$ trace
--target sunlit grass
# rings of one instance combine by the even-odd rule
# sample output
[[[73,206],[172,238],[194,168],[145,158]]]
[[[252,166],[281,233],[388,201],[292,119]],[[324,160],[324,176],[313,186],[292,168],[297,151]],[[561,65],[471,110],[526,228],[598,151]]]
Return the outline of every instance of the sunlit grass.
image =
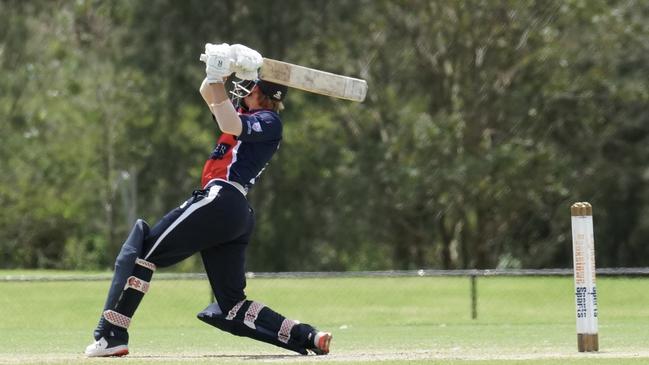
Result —
[[[294,357],[289,352],[264,344],[223,333],[197,320],[195,315],[210,303],[210,288],[205,280],[152,280],[152,286],[135,317],[130,332],[131,363],[138,363],[137,354],[149,356],[141,363],[186,363],[190,360],[251,364],[275,359],[243,358],[249,355],[289,355],[284,361],[295,363],[331,361],[358,364],[382,360],[382,364],[428,363],[462,364],[481,360],[480,364],[498,363],[567,364],[642,364],[628,354],[638,353],[639,359],[649,362],[645,332],[649,325],[649,280],[600,278],[598,284],[600,307],[600,356],[577,354],[572,279],[539,277],[495,278],[478,278],[478,319],[471,319],[469,279],[460,277],[444,278],[407,278],[249,279],[247,293],[249,298],[257,300],[288,316],[334,332],[333,356],[318,359]],[[0,362],[26,363],[61,358],[61,363],[81,363],[87,361],[80,353],[91,340],[91,333],[99,316],[109,281],[77,282],[0,282]],[[382,355],[377,359],[366,357],[372,354]]]

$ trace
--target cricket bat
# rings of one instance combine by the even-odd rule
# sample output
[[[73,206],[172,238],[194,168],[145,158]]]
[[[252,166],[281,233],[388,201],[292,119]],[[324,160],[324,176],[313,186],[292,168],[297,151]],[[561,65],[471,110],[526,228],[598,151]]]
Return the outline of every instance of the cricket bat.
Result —
[[[264,58],[259,74],[260,79],[313,93],[359,102],[364,101],[367,93],[367,84],[365,80],[344,76],[276,60]],[[207,58],[206,54],[202,54],[200,60],[205,62]]]
[[[259,74],[260,79],[264,80],[309,92],[359,102],[364,101],[367,93],[367,84],[365,80],[344,76],[276,60],[264,58]]]

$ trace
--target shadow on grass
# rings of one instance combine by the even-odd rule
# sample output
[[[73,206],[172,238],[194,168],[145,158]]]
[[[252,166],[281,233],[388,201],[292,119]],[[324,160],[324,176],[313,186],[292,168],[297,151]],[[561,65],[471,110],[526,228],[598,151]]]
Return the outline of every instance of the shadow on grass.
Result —
[[[303,355],[297,354],[288,354],[284,355],[280,354],[256,354],[252,355],[248,354],[205,354],[199,355],[183,354],[173,355],[169,354],[153,355],[134,355],[130,354],[126,357],[130,359],[168,359],[166,360],[175,359],[181,360],[184,359],[235,359],[255,361],[274,360],[276,361],[286,359],[284,360],[295,359],[316,357],[314,356]]]

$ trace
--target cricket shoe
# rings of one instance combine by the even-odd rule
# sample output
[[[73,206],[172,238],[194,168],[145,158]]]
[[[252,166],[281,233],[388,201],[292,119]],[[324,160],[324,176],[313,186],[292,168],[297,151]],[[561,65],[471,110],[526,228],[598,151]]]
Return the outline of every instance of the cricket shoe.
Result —
[[[321,332],[317,332],[314,338],[314,343],[315,347],[310,349],[314,353],[317,355],[325,355],[329,353],[330,345],[331,341],[333,337],[331,333],[325,332],[319,331]]]
[[[86,347],[85,352],[86,357],[110,357],[117,356],[115,357],[124,356],[129,353],[127,340],[125,341],[114,336],[103,336],[97,340],[93,343]]]

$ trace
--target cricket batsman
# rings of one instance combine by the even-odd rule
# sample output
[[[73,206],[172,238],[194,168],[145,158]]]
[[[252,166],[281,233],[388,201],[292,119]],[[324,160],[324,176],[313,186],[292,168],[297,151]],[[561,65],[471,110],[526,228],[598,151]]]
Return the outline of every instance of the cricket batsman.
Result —
[[[174,265],[199,251],[216,300],[197,315],[199,319],[224,331],[272,344],[305,355],[310,352],[320,355],[328,353],[332,334],[318,330],[310,325],[286,318],[260,302],[248,299],[245,294],[245,252],[255,224],[254,213],[247,200],[246,196],[278,148],[282,137],[282,124],[279,116],[288,87],[258,79],[258,70],[263,62],[259,52],[242,45],[208,44],[205,48],[206,77],[200,87],[200,92],[221,132],[215,147],[204,165],[200,190],[195,190],[183,204],[167,213],[152,229],[141,219],[137,220],[116,259],[114,275],[99,322],[94,332],[94,342],[86,348],[85,353],[88,357],[122,356],[128,354],[128,327],[140,302],[149,289],[151,279],[156,268]],[[225,81],[233,72],[240,81],[234,83],[231,100],[224,86]]]

